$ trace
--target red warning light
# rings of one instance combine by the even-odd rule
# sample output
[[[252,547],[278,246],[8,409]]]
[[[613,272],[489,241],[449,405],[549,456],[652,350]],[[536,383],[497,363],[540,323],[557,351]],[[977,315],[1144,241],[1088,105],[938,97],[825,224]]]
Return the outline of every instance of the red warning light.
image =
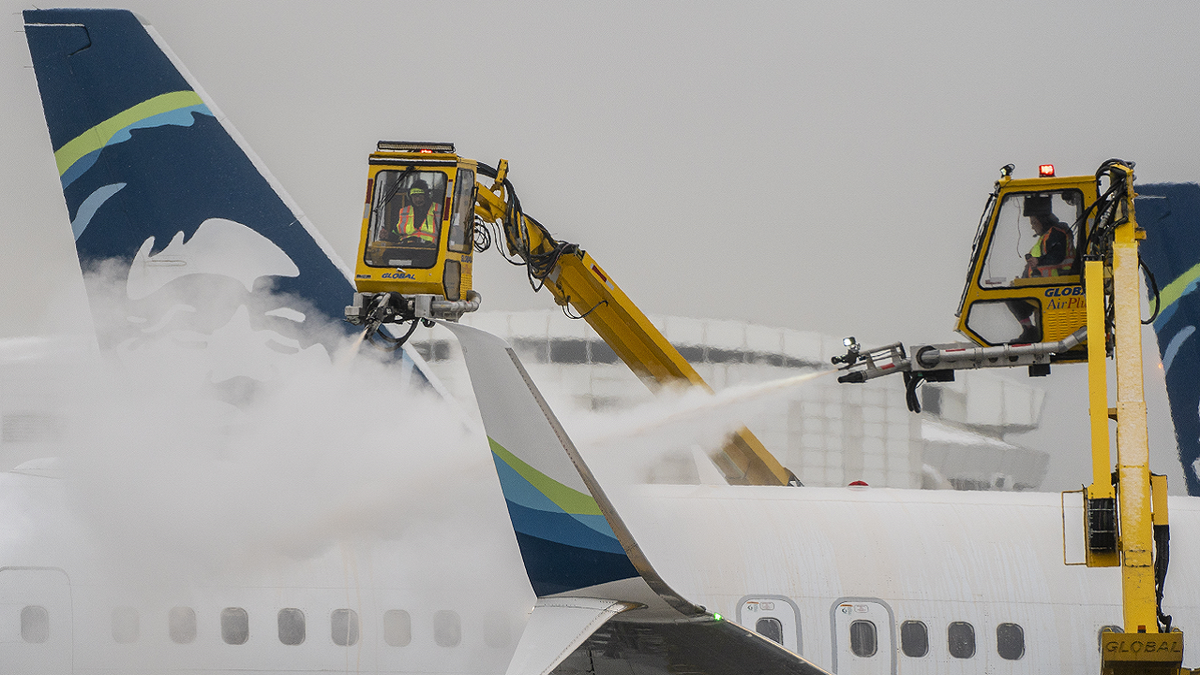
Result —
[[[1039,177],[1055,177],[1055,170],[1053,164],[1044,164],[1039,166]]]
[[[433,150],[429,149],[421,149],[418,153],[425,154],[433,154]]]

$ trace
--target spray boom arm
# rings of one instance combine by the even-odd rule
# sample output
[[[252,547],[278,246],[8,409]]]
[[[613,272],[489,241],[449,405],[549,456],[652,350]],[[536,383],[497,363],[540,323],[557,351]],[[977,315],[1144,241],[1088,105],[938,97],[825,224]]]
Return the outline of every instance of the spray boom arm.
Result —
[[[653,389],[679,383],[711,390],[697,372],[588,253],[578,245],[556,240],[541,223],[524,213],[511,183],[507,178],[508,162],[502,159],[495,169],[479,164],[479,175],[494,178],[491,187],[478,183],[474,213],[482,221],[493,225],[502,237],[511,262],[524,265],[534,291],[546,288],[565,312],[574,311],[572,318],[583,318],[645,384]],[[713,459],[728,481],[734,484],[784,485],[798,483],[794,475],[780,464],[749,430],[743,427],[732,435],[720,453]]]

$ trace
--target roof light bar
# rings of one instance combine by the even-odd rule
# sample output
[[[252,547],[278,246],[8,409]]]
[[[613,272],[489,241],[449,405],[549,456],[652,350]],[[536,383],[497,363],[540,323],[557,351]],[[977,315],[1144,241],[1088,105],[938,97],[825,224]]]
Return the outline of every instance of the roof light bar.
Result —
[[[377,143],[377,151],[406,152],[416,152],[428,154],[436,153],[447,154],[455,154],[455,147],[453,143],[445,142],[422,142],[400,141],[384,141],[382,140]]]
[[[1041,164],[1038,169],[1039,173],[1039,177],[1055,177],[1055,172],[1054,165],[1050,164]]]

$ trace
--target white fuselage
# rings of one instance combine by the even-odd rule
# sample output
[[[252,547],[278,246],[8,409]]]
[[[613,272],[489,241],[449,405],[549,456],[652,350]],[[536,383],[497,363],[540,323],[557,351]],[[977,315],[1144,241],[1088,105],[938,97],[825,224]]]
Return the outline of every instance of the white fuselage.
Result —
[[[459,517],[452,505],[432,501],[422,523],[409,525],[392,538],[333,541],[312,550],[273,552],[226,561],[206,559],[202,549],[226,546],[218,530],[209,541],[195,541],[197,563],[176,551],[149,551],[142,541],[113,541],[110,531],[99,534],[88,516],[75,513],[70,480],[0,473],[0,672],[9,675],[59,675],[67,673],[300,673],[323,672],[504,673],[534,599],[503,508]],[[503,505],[498,486],[483,484],[478,490]],[[357,630],[347,628],[349,616],[357,620]],[[41,627],[38,613],[50,623]]]
[[[1103,625],[1121,625],[1120,571],[1063,565],[1063,519],[1057,494],[969,493],[876,489],[695,486],[638,486],[616,491],[614,502],[662,577],[684,596],[752,629],[764,618],[778,620],[784,644],[817,664],[840,673],[1094,673],[1098,671],[1097,631]],[[504,673],[533,601],[497,486],[484,484],[479,491],[495,494],[496,509],[446,520],[431,512],[429,527],[409,527],[395,539],[338,543],[292,560],[271,559],[201,574],[196,568],[173,571],[171,559],[132,561],[95,536],[72,511],[67,481],[5,472],[0,477],[0,654],[5,673],[306,672]],[[1192,498],[1172,499],[1172,563],[1164,608],[1185,631],[1198,624],[1200,592],[1190,581],[1200,542],[1200,505]],[[1010,661],[997,653],[997,626],[1019,625],[1021,657]],[[871,622],[876,637],[872,656],[856,656],[849,635],[854,622]],[[921,622],[928,645],[924,656],[906,656],[902,636],[904,622]],[[948,629],[975,635],[970,657],[950,654]],[[357,640],[344,644],[346,610],[352,610],[359,623]],[[38,606],[48,614],[48,635],[40,643],[36,612]],[[296,642],[296,609],[303,615],[303,638]],[[244,610],[245,640],[239,641],[239,610]],[[193,639],[187,625],[188,610],[195,616]]]
[[[1120,569],[1064,565],[1064,517],[1059,494],[928,491],[863,488],[811,488],[643,486],[613,496],[617,507],[650,517],[626,518],[634,535],[660,573],[680,594],[753,629],[760,617],[776,617],[785,629],[784,643],[817,664],[840,673],[1095,673],[1099,671],[1098,629],[1106,625],[1122,626]],[[1165,589],[1164,609],[1186,633],[1200,624],[1200,587],[1193,582],[1200,545],[1200,499],[1171,498],[1171,566]],[[851,649],[850,624],[858,619],[873,622],[878,644],[873,656],[856,656]],[[904,622],[922,622],[929,646],[924,656],[907,656],[900,639]],[[1009,657],[1014,655],[1013,632],[1020,630],[1023,644],[1019,659],[1005,659],[998,652],[998,628],[1002,624],[1005,639]],[[958,638],[973,631],[974,649],[958,644],[959,659],[949,652],[951,623]],[[1067,552],[1081,551],[1083,533],[1067,529]],[[1184,665],[1200,663],[1194,655]]]

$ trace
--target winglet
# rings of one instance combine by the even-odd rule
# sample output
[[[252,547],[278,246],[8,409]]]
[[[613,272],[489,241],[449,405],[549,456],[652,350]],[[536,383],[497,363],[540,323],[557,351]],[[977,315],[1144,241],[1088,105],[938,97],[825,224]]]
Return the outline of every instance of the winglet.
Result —
[[[490,333],[459,324],[443,323],[457,336],[463,351],[514,528],[532,586],[539,597],[566,595],[613,598],[663,609],[670,608],[676,617],[706,617],[706,611],[682,598],[667,585],[655,571],[509,345]]]
[[[459,337],[526,568],[539,599],[506,675],[545,675],[572,653],[585,650],[595,672],[628,670],[630,657],[651,670],[666,672],[703,672],[712,675],[742,675],[747,672],[769,672],[784,675],[829,675],[825,671],[770,640],[685,600],[668,586],[654,570],[512,350],[502,339],[480,330],[456,324],[443,324]],[[598,544],[613,538],[620,543],[623,557]],[[599,639],[590,637],[603,626],[607,634]],[[583,528],[605,539],[597,540]]]

